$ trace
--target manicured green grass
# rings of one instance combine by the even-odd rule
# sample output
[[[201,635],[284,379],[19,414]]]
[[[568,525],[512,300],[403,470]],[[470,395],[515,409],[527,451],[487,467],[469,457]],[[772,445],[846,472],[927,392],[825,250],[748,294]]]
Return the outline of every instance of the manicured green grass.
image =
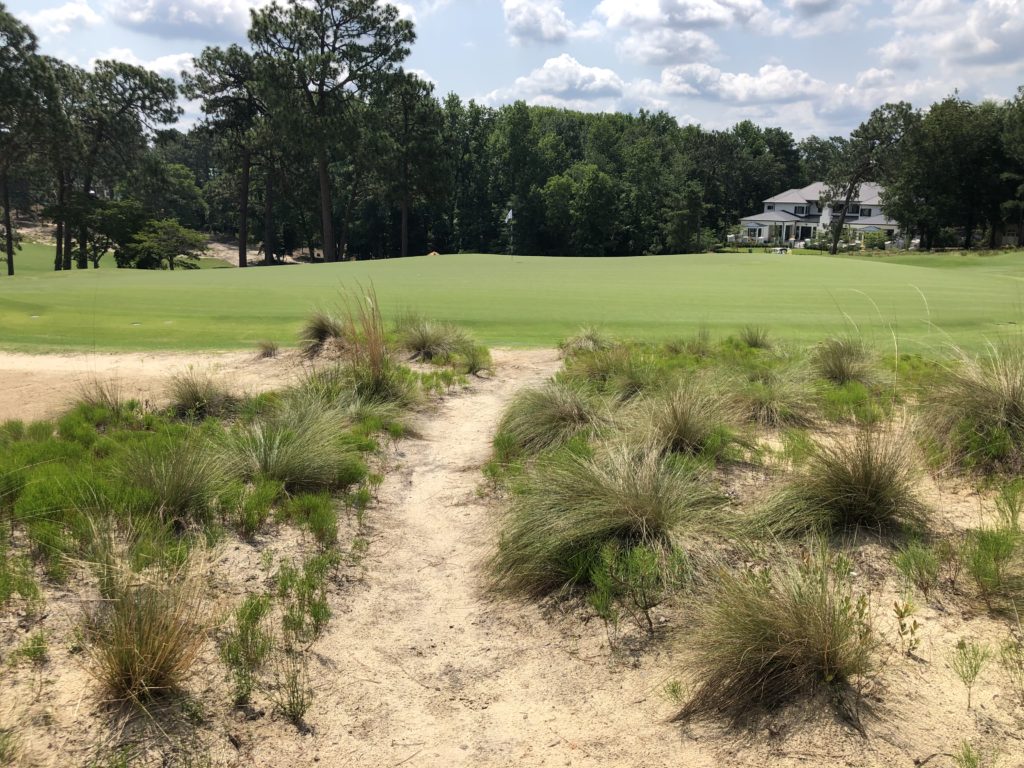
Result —
[[[551,258],[465,254],[369,262],[265,268],[156,271],[116,270],[109,264],[88,272],[51,273],[52,250],[27,244],[18,257],[18,277],[0,277],[0,346],[37,352],[56,349],[249,349],[265,338],[293,346],[299,325],[313,307],[336,305],[341,291],[373,283],[387,320],[409,309],[464,326],[489,345],[552,346],[587,323],[601,326],[618,336],[656,340],[677,337],[707,325],[714,334],[736,333],[746,324],[766,326],[774,339],[813,342],[831,334],[850,332],[853,321],[870,344],[891,347],[890,326],[897,331],[902,351],[936,352],[951,338],[964,347],[979,348],[986,340],[1019,333],[1016,325],[1024,322],[1024,252],[984,256],[946,254],[864,258],[749,253],[623,258]]]

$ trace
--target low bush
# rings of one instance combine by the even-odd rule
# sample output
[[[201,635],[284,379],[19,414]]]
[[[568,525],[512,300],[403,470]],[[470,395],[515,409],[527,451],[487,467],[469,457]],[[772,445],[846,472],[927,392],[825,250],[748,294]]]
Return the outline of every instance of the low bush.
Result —
[[[821,378],[838,385],[843,385],[853,382],[868,386],[874,383],[876,379],[873,354],[860,337],[834,337],[821,342],[815,349],[812,355],[812,363],[815,373]]]
[[[1024,586],[1017,568],[1020,553],[1021,533],[1003,526],[994,526],[971,531],[966,540],[961,557],[966,571],[973,580],[986,603],[991,609],[997,599],[1016,596]]]
[[[609,349],[615,345],[615,340],[607,333],[601,329],[594,326],[584,326],[576,334],[561,341],[559,347],[564,355],[568,357],[583,352],[595,352]]]
[[[704,478],[691,469],[654,451],[638,452],[624,442],[603,447],[590,457],[563,450],[546,455],[517,482],[510,508],[502,524],[499,547],[490,561],[492,584],[500,592],[538,596],[567,589],[588,581],[590,572],[605,545],[615,543],[628,547],[642,545],[666,557],[682,540],[683,535],[702,526],[717,498]]]
[[[830,532],[853,528],[880,529],[922,525],[926,510],[915,489],[916,463],[907,440],[900,434],[861,429],[849,439],[816,443],[811,455],[792,480],[766,504],[760,515],[760,522],[772,533],[778,535],[802,535],[811,531]]]
[[[922,396],[922,407],[926,410],[927,418],[921,420],[925,435],[946,461],[960,469],[987,472],[1001,471],[1016,472],[1024,468],[1024,345],[991,346],[985,355],[978,358],[958,350],[958,359],[945,370]]]
[[[460,352],[459,358],[462,370],[468,375],[473,375],[478,376],[483,373],[492,371],[493,362],[490,351],[486,346],[478,344],[473,344]]]
[[[296,496],[289,500],[286,509],[286,513],[291,520],[307,527],[318,543],[325,548],[333,546],[337,542],[338,530],[338,520],[334,502],[329,493],[304,493]]]
[[[203,371],[190,367],[185,371],[171,377],[166,391],[172,413],[179,418],[200,419],[211,417],[223,417],[230,414],[240,399],[219,383],[209,371]]]
[[[502,445],[508,454],[508,458],[521,453],[532,455],[549,448],[563,444],[575,436],[592,432],[608,424],[610,417],[603,403],[599,398],[577,387],[551,382],[538,388],[524,390],[517,394],[504,413],[495,438],[495,447]]]
[[[688,666],[697,686],[675,719],[684,720],[699,717],[724,717],[736,725],[760,711],[774,709],[801,696],[808,696],[823,688],[841,697],[852,681],[873,671],[876,637],[871,627],[867,597],[855,593],[848,579],[848,566],[819,544],[802,563],[782,556],[761,571],[722,572],[707,596],[697,604],[698,629],[687,645],[693,650]]]
[[[149,579],[125,570],[117,580],[112,598],[104,601],[86,618],[83,630],[88,643],[91,660],[90,670],[108,694],[115,699],[140,704],[182,688],[203,648],[209,623],[208,606],[204,599],[201,580],[194,574],[185,569]]]

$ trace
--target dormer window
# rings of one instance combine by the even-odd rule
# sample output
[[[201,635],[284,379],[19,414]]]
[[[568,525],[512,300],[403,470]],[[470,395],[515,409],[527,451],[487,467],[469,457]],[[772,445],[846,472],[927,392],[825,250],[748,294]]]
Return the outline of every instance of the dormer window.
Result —
[[[799,205],[794,207],[794,211],[795,215],[803,216],[807,214],[807,206],[803,205]]]
[[[861,216],[868,217],[872,216],[873,212],[871,208],[861,208],[860,211]]]
[[[775,210],[775,206],[776,205],[768,203],[770,204],[766,204],[766,211],[771,211]]]
[[[848,211],[848,215],[858,215],[860,212],[860,206],[856,203],[852,203],[849,207]]]

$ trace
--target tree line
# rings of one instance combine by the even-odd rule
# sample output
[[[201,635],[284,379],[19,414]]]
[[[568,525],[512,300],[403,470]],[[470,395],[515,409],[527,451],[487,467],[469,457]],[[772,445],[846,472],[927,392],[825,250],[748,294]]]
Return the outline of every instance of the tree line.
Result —
[[[402,66],[416,38],[413,26],[393,6],[370,0],[289,0],[252,11],[247,44],[205,48],[179,83],[123,61],[97,61],[91,71],[40,54],[34,33],[0,6],[0,202],[8,274],[14,274],[17,234],[12,211],[31,212],[54,224],[56,270],[95,267],[110,253],[117,266],[147,268],[188,264],[175,256],[198,256],[209,233],[237,240],[239,265],[247,266],[252,250],[267,264],[299,249],[327,260],[400,256],[431,251],[507,251],[546,255],[629,255],[703,251],[722,241],[742,216],[762,210],[762,200],[781,191],[825,179],[830,201],[854,200],[865,180],[885,184],[885,211],[925,247],[974,243],[980,233],[994,246],[1009,224],[1024,232],[1024,87],[1012,101],[975,104],[954,95],[922,111],[904,103],[883,105],[847,137],[793,139],[791,132],[744,121],[725,131],[680,124],[666,112],[595,114],[516,103],[493,109],[451,94],[439,99],[430,83]],[[199,102],[204,119],[186,131],[176,129],[179,96]],[[840,215],[832,222],[833,249],[845,224]]]

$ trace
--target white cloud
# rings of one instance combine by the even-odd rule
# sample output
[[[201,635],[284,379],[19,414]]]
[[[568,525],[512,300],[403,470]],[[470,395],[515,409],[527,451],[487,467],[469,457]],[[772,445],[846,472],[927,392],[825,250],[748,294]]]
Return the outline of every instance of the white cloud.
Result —
[[[80,29],[102,23],[102,17],[92,9],[87,0],[73,0],[57,7],[45,8],[40,10],[21,14],[21,18],[38,34],[44,39],[66,35],[73,29]]]
[[[92,69],[98,60],[114,60],[151,70],[162,76],[178,80],[182,71],[191,71],[194,65],[193,54],[187,53],[170,54],[147,60],[141,59],[129,48],[112,48],[100,53],[90,61],[88,68]]]
[[[158,35],[216,41],[242,35],[247,30],[250,9],[268,4],[270,0],[108,0],[107,7],[113,19],[123,26]]]
[[[500,104],[522,99],[532,104],[584,109],[591,111],[613,109],[625,92],[626,84],[612,69],[585,66],[568,54],[564,53],[557,57],[547,59],[544,64],[527,75],[516,79],[511,87],[491,91],[482,99],[489,104]]]
[[[506,28],[513,42],[521,44],[534,42],[543,43],[559,43],[571,38],[593,38],[603,33],[603,26],[591,20],[579,26],[569,18],[561,6],[561,0],[503,0],[502,4]]]
[[[677,30],[663,28],[646,31],[634,30],[616,47],[620,55],[648,64],[665,64],[694,62],[715,58],[719,52],[718,46],[710,36],[703,32],[692,30]]]
[[[636,27],[660,27],[689,28],[702,26],[711,27],[721,27],[737,24],[745,24],[760,19],[769,19],[771,12],[762,0],[603,0],[595,7],[595,14],[604,18],[609,28]]]
[[[689,93],[710,99],[738,103],[782,103],[800,101],[824,96],[829,90],[828,84],[799,69],[793,69],[781,64],[768,64],[761,67],[756,74],[724,72],[712,66],[698,63],[671,67],[662,72],[662,83],[676,93]]]

